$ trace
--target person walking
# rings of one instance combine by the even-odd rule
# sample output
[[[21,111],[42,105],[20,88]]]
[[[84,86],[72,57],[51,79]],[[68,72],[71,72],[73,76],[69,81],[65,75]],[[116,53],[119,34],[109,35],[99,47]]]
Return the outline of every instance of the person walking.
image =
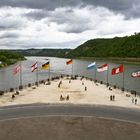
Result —
[[[115,101],[115,95],[113,95],[112,98],[113,101]]]
[[[135,104],[137,104],[137,99],[135,99]]]
[[[112,101],[112,95],[110,95],[110,101]]]

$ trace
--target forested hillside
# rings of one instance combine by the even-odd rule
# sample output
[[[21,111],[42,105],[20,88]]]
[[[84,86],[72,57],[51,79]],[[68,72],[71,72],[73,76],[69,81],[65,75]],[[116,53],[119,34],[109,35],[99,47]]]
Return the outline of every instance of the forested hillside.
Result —
[[[139,58],[140,56],[140,33],[134,35],[127,37],[129,36],[123,37],[117,37],[110,39],[94,39],[90,40],[79,46],[75,49],[70,51],[67,55],[67,57],[132,57]]]
[[[3,67],[16,63],[17,61],[24,60],[24,57],[23,56],[13,52],[7,51],[0,51],[0,68]]]

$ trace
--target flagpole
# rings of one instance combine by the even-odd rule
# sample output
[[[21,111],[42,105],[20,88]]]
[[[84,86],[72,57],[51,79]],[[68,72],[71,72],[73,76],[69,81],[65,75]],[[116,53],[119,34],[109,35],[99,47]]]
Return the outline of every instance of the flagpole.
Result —
[[[22,86],[22,64],[20,60],[20,86]]]
[[[108,84],[109,79],[108,75],[109,77],[109,65],[107,64],[108,65],[107,74],[107,87],[109,83]]]
[[[50,59],[49,62],[49,82],[50,80],[50,70],[51,66],[50,63]]]
[[[124,78],[125,74],[123,70],[123,92],[124,90],[124,80],[125,76]]]
[[[95,67],[95,83],[96,81],[96,65]]]
[[[38,86],[38,62],[36,62],[37,64],[36,77],[36,82]]]
[[[73,75],[73,58],[72,60],[72,77]]]

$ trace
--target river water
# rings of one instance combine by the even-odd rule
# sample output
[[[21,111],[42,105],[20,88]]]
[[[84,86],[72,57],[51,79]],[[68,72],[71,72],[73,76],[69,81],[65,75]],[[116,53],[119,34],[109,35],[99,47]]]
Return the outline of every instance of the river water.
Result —
[[[46,62],[48,58],[50,61],[51,66],[50,70],[51,72],[51,76],[58,76],[62,74],[72,74],[72,65],[66,65],[66,63],[67,59],[58,58],[50,57],[25,57],[28,59],[22,62],[22,81],[23,85],[27,85],[29,83],[34,83],[36,80],[36,72],[31,72],[31,65],[37,61],[38,61],[39,66],[41,69],[41,65]],[[12,88],[18,87],[19,85],[20,77],[19,73],[15,75],[13,75],[13,71],[14,67],[18,64],[16,64],[2,69],[0,69],[0,90],[6,90]],[[131,77],[131,73],[140,69],[140,66],[131,64],[125,64],[125,73],[124,84],[124,88],[128,90],[133,90],[137,91],[140,96],[140,78],[133,78]],[[73,61],[73,74],[76,75],[81,75],[85,76],[89,78],[95,78],[95,71],[93,70],[87,70],[87,65],[91,63],[91,61],[74,59],[76,60]],[[97,67],[102,65],[103,64],[108,63],[109,65],[109,82],[111,85],[115,85],[121,88],[123,83],[123,75],[121,74],[116,75],[112,76],[111,73],[112,68],[117,67],[121,64],[117,63],[104,61],[99,61],[98,59],[97,63]],[[107,73],[106,71],[100,73],[96,72],[96,79],[100,81],[106,82],[107,77]],[[48,78],[49,77],[49,73],[48,70],[41,70],[40,68],[39,73],[39,80],[43,80]]]

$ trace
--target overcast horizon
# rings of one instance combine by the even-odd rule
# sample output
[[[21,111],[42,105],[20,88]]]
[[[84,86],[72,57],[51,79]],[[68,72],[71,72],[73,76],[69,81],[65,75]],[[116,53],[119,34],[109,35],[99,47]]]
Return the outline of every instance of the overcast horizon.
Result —
[[[46,48],[62,48],[70,48],[72,49],[90,39],[101,38],[109,38],[127,36],[140,32],[140,0],[78,0],[54,0],[56,1],[48,0],[0,0],[0,49],[22,49],[39,48],[37,49]]]

